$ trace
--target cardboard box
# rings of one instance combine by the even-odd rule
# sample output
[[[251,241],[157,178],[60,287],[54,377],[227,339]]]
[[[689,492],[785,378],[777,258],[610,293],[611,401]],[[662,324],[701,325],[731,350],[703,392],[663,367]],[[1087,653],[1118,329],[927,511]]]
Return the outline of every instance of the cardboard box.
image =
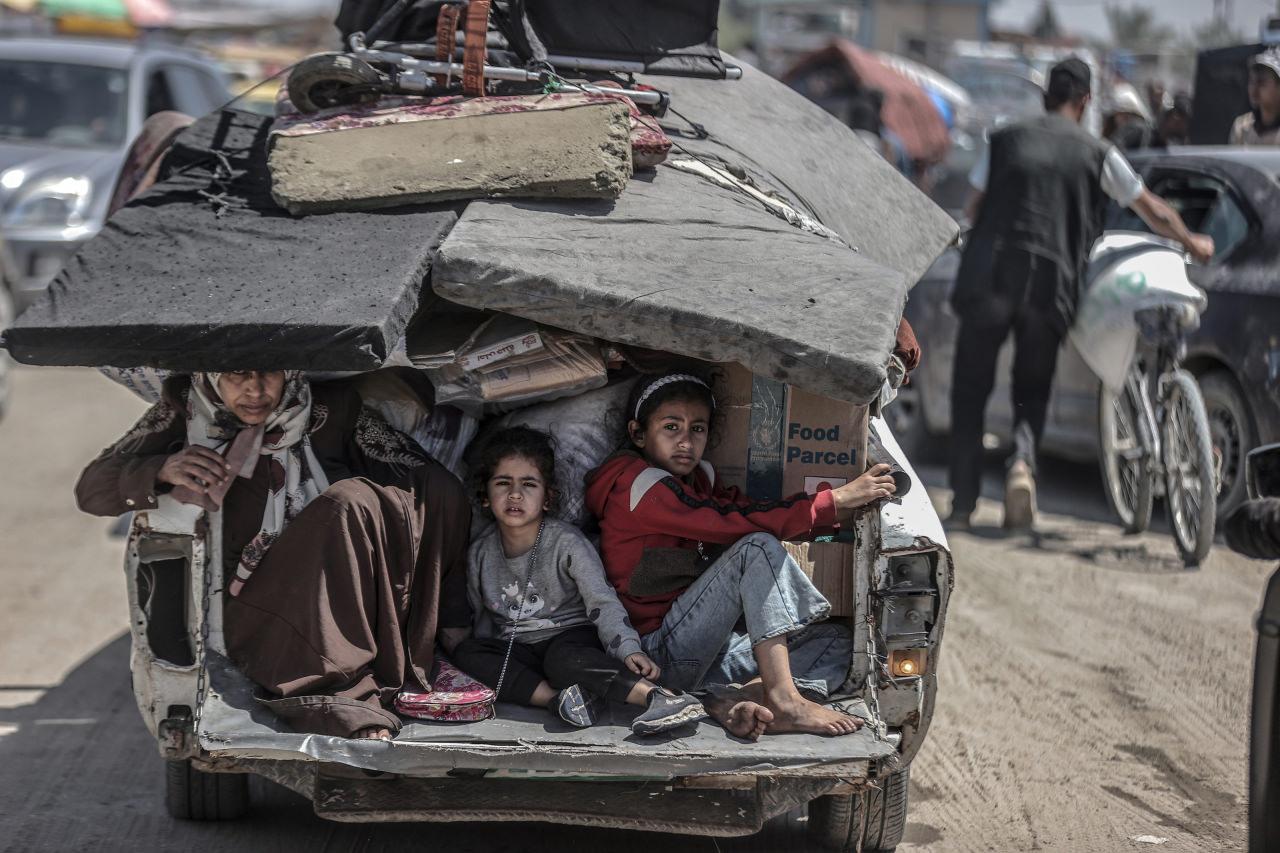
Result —
[[[830,603],[832,616],[853,616],[855,544],[842,542],[783,542],[784,546]]]
[[[802,492],[814,493],[824,486],[837,487],[859,476],[865,468],[868,407],[822,397],[750,372],[739,364],[727,364],[717,369],[712,382],[717,404],[716,436],[704,457],[715,466],[721,484],[738,487],[756,499],[778,499]]]

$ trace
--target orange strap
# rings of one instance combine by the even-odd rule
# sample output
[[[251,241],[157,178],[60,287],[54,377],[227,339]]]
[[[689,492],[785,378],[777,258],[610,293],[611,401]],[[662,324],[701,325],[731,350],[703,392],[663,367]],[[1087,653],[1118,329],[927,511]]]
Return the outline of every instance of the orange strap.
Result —
[[[442,7],[438,15],[435,59],[441,62],[452,62],[453,58],[459,14],[458,6],[450,4]],[[438,74],[433,76],[437,85],[443,87],[448,85],[448,75]]]
[[[484,96],[484,75],[483,68],[487,53],[487,38],[490,4],[490,0],[470,0],[465,24],[463,74],[463,91],[465,95],[475,97]]]

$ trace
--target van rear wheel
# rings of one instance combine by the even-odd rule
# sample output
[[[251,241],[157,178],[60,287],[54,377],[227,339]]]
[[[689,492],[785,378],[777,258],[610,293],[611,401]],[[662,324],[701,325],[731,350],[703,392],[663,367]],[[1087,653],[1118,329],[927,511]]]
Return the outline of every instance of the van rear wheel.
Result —
[[[866,853],[894,851],[901,841],[905,830],[910,769],[906,767],[882,778],[872,787],[859,794],[841,794],[819,797],[809,803],[807,829],[810,839],[823,849],[848,853],[860,850]],[[863,843],[859,849],[860,833]]]
[[[208,773],[195,769],[188,760],[167,760],[166,765],[166,808],[171,817],[182,820],[203,821],[227,821],[243,817],[249,808],[248,774],[232,773]]]

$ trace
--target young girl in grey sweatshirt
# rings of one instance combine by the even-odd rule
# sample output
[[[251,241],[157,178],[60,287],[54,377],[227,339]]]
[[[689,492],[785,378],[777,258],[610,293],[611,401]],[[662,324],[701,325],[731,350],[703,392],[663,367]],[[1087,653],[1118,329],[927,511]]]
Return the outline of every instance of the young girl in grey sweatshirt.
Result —
[[[552,708],[572,726],[592,726],[609,700],[643,707],[631,726],[636,734],[656,734],[706,717],[696,698],[657,686],[660,669],[642,650],[638,637],[606,576],[596,550],[576,527],[544,515],[554,501],[554,454],[547,434],[517,426],[495,434],[485,445],[476,471],[485,504],[497,523],[471,545],[468,564],[468,597],[473,613],[473,635],[456,646],[452,659],[463,670],[497,691],[499,701]]]

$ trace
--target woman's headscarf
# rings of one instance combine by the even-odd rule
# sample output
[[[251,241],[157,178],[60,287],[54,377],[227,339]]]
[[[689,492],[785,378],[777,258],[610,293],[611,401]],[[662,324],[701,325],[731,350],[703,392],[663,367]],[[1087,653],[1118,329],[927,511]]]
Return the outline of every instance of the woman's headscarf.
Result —
[[[261,455],[271,456],[267,499],[260,531],[243,550],[235,576],[228,588],[232,596],[237,595],[286,525],[295,518],[308,503],[328,488],[329,483],[311,448],[309,437],[312,411],[310,386],[299,371],[287,371],[280,402],[262,425],[245,425],[224,402],[218,387],[219,373],[194,374],[188,404],[187,438],[189,444],[208,447],[222,454],[238,477],[252,478]],[[183,502],[200,505],[211,511],[218,510],[230,485],[230,481],[203,494],[185,487],[174,488],[172,497]]]

